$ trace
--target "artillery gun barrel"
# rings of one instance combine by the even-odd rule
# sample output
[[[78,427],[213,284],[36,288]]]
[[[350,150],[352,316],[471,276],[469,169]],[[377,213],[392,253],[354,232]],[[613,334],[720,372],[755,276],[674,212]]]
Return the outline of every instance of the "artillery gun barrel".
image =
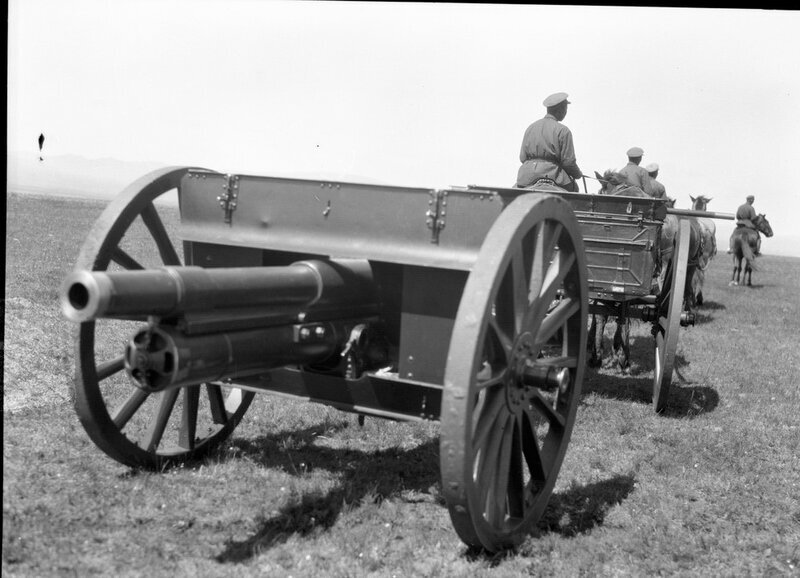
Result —
[[[376,291],[369,262],[365,260],[308,260],[287,266],[223,268],[178,267],[118,272],[76,271],[66,279],[61,294],[62,311],[71,321],[84,322],[105,318],[150,321],[134,333],[126,345],[123,358],[125,369],[138,387],[150,393],[205,382],[258,375],[281,366],[320,364],[342,349],[355,325],[378,314]]]
[[[77,271],[66,277],[60,297],[63,314],[72,321],[85,322],[100,318],[143,319],[152,316],[163,318],[177,317],[189,313],[206,313],[237,309],[267,310],[278,307],[291,308],[301,311],[314,306],[344,303],[361,304],[374,301],[374,286],[369,262],[362,260],[314,261],[299,261],[289,266],[273,267],[205,268],[191,266],[115,272]]]

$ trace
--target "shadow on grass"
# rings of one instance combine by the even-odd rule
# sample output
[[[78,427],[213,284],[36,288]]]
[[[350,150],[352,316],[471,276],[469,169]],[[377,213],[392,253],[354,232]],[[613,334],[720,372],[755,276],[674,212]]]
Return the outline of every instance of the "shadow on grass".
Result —
[[[406,451],[396,449],[367,453],[344,449],[334,449],[311,446],[293,450],[290,456],[279,448],[285,438],[311,435],[319,428],[310,428],[299,432],[284,432],[251,440],[236,439],[232,442],[239,450],[238,455],[270,467],[282,466],[289,472],[299,472],[298,464],[315,469],[321,468],[343,474],[343,481],[331,491],[306,493],[299,496],[273,516],[261,521],[257,530],[245,540],[229,541],[215,560],[222,563],[242,563],[277,545],[283,543],[293,535],[304,536],[331,528],[342,513],[355,504],[394,497],[407,490],[426,492],[439,483],[438,439]],[[602,524],[608,511],[627,497],[634,488],[634,478],[630,475],[620,475],[606,480],[582,486],[575,486],[552,495],[543,516],[531,534],[535,537],[550,533],[571,537],[588,531]],[[485,559],[498,564],[507,554],[493,554],[468,548],[464,556]],[[444,502],[437,494],[436,501],[444,507]]]
[[[568,537],[572,537],[589,531],[598,526],[602,525],[609,510],[623,501],[633,491],[635,479],[632,474],[614,476],[610,479],[571,488],[564,492],[553,494],[542,518],[537,525],[536,537],[549,533],[555,533]]]
[[[653,395],[654,347],[652,338],[639,337],[631,340],[631,359],[636,361],[629,373],[613,370],[600,372],[587,369],[584,380],[583,395],[594,393],[603,397],[651,405]],[[681,371],[690,364],[682,354],[675,354],[672,378],[666,409],[662,412],[661,416],[678,418],[693,417],[714,411],[719,403],[719,396],[713,388],[694,384],[685,379]]]
[[[244,458],[271,468],[281,467],[290,474],[303,475],[315,469],[322,469],[340,474],[342,479],[338,486],[327,492],[309,492],[295,497],[275,515],[261,521],[255,533],[244,540],[227,542],[224,551],[215,558],[220,563],[239,563],[256,556],[261,552],[285,541],[293,535],[303,536],[332,527],[342,512],[356,504],[395,497],[407,490],[426,492],[439,483],[438,438],[410,450],[393,449],[375,452],[363,452],[346,449],[334,449],[309,445],[302,446],[299,440],[311,441],[320,428],[314,427],[299,431],[284,432],[252,439],[234,439],[231,443],[236,449],[236,459]],[[289,451],[281,449],[289,438],[294,448]]]
[[[703,305],[698,306],[698,309],[711,311],[724,310],[726,309],[726,306],[722,303],[717,302],[709,300],[705,300]]]
[[[716,317],[712,314],[706,313],[698,309],[695,313],[695,325],[702,325],[710,323],[714,321]]]
[[[613,507],[623,502],[633,490],[635,479],[632,475],[618,475],[609,479],[581,486],[575,486],[563,492],[553,493],[543,515],[530,535],[534,540],[550,534],[556,534],[566,538],[570,538],[589,532],[595,528],[603,525],[607,514]],[[494,567],[499,566],[504,560],[525,554],[523,546],[521,551],[510,550],[505,552],[491,553],[478,548],[469,548],[464,556],[471,561],[483,561]]]
[[[698,305],[695,309],[695,324],[699,325],[708,323],[714,321],[715,317],[714,312],[727,310],[725,305],[716,301],[705,300],[702,305]]]

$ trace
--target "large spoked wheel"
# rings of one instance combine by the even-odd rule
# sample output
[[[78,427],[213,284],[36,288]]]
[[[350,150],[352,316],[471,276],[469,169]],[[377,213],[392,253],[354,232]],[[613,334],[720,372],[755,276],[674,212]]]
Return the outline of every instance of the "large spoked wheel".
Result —
[[[248,408],[254,394],[216,384],[200,384],[151,395],[134,386],[124,369],[123,355],[126,342],[143,324],[139,322],[103,319],[79,324],[76,336],[76,374],[74,384],[74,402],[82,425],[94,443],[113,459],[132,467],[160,468],[167,465],[199,458],[230,435]],[[183,264],[172,238],[169,231],[177,229],[179,221],[179,185],[188,168],[167,168],[150,173],[133,183],[108,205],[91,230],[78,258],[76,270],[130,270]]]
[[[569,205],[558,196],[530,194],[518,197],[501,214],[486,237],[465,287],[454,326],[447,361],[441,415],[440,455],[443,490],[456,531],[466,544],[495,552],[521,542],[542,515],[551,494],[568,445],[576,413],[585,366],[588,299],[585,258],[579,226]]]
[[[665,280],[666,293],[662,293],[657,300],[658,320],[654,322],[653,331],[655,342],[655,356],[653,390],[653,405],[657,413],[662,412],[666,406],[671,384],[684,301],[684,292],[687,274],[690,239],[690,225],[683,220],[679,220],[679,226],[672,257]]]

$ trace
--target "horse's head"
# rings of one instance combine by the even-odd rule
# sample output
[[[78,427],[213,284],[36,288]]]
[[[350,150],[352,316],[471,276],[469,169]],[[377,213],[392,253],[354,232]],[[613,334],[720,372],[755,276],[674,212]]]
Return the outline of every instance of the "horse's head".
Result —
[[[597,194],[609,194],[609,190],[613,188],[609,181],[609,174],[613,171],[607,170],[602,176],[599,172],[595,171],[595,176],[598,181],[601,185],[601,188],[599,189]]]
[[[763,234],[767,237],[773,237],[773,231],[771,227],[764,214],[759,214],[752,221],[755,227]]]
[[[598,194],[608,194],[612,195],[619,194],[629,195],[633,194],[633,189],[638,189],[638,187],[628,188],[630,187],[625,176],[608,168],[602,176],[597,172],[595,171],[596,178],[601,184],[601,188],[598,192]],[[623,188],[627,190],[624,191],[620,190]]]
[[[700,194],[697,198],[690,195],[690,199],[692,200],[692,209],[700,211],[707,211],[707,204],[713,199]]]

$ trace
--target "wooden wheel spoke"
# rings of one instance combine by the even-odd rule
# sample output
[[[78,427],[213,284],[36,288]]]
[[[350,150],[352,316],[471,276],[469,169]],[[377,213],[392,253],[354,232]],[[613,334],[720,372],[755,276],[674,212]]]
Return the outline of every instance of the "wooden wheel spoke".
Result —
[[[222,393],[222,389],[219,385],[208,383],[206,385],[207,394],[209,399],[211,415],[214,423],[219,424],[226,424],[228,421],[228,414],[225,407],[225,401]]]
[[[509,335],[504,334],[497,324],[489,324],[484,339],[482,362],[477,374],[478,383],[483,387],[483,383],[488,379],[494,379],[503,374],[508,366],[508,361],[512,345]],[[487,365],[491,370],[490,375],[486,377]]]
[[[507,433],[513,429],[511,424],[514,417],[503,411],[485,444],[475,456],[479,458],[479,462],[475,464],[475,482],[481,490],[481,502],[485,514],[490,524],[496,525],[498,521],[502,516],[498,511],[504,508],[507,481],[504,485],[500,484],[502,473],[501,455],[503,443]]]
[[[525,412],[520,422],[522,452],[532,480],[538,483],[543,483],[547,478],[548,472],[546,469],[540,448],[537,434],[535,430],[536,421],[530,412]]]
[[[540,410],[541,414],[549,423],[551,427],[556,427],[560,429],[563,429],[565,425],[565,417],[558,412],[551,404],[549,400],[545,398],[539,390],[534,389],[528,396],[528,398],[534,407]]]
[[[125,251],[117,245],[112,251],[111,260],[115,262],[124,268],[130,270],[141,270],[145,268]]]
[[[162,221],[154,205],[150,202],[141,213],[142,219],[153,237],[163,261],[166,265],[181,266],[181,260],[174,246],[171,241]]]
[[[127,399],[116,409],[111,414],[112,420],[118,429],[122,430],[139,409],[149,396],[148,393],[136,387]]]
[[[564,280],[570,272],[570,268],[574,265],[575,259],[575,254],[566,255],[559,251],[548,269],[537,300],[534,302],[528,323],[532,327],[537,327],[542,321],[547,314],[558,294],[558,290],[562,287]]]
[[[572,298],[565,298],[558,303],[546,316],[542,322],[536,337],[536,343],[541,345],[545,343],[575,315],[581,311],[581,304]]]
[[[480,380],[476,383],[476,387],[477,391],[494,388],[495,387],[504,385],[507,370],[505,369],[498,373],[493,373],[492,376],[484,380]]]
[[[504,272],[497,294],[492,303],[492,317],[496,330],[504,335],[510,336],[516,334],[516,310],[514,296],[515,291],[514,282],[513,266],[509,266]]]
[[[509,485],[511,478],[514,443],[514,439],[517,435],[516,418],[511,414],[506,422],[505,427],[502,433],[502,438],[497,461],[495,490],[493,493],[493,505],[492,509],[495,513],[494,519],[499,523],[503,522],[506,516],[508,510],[509,490]]]
[[[561,235],[563,227],[561,223],[542,222],[538,228],[537,226],[536,245],[533,254],[533,264],[531,270],[531,277],[530,288],[531,292],[530,301],[533,301],[542,294],[542,287],[546,280],[546,275],[551,263],[558,240]]]
[[[539,295],[539,299],[544,302],[549,302],[554,299],[564,280],[575,263],[576,257],[574,253],[568,253],[564,251],[557,251],[550,265],[547,270]]]
[[[96,368],[96,373],[98,381],[102,381],[124,369],[124,357],[123,355],[103,363]]]
[[[200,390],[199,386],[183,387],[184,395],[184,400],[182,416],[180,428],[179,441],[180,446],[189,450],[194,449],[195,443],[198,413]]]
[[[493,336],[501,346],[507,358],[511,353],[513,346],[513,340],[510,334],[505,331],[497,322],[496,318],[494,316],[490,316],[488,323],[489,334],[487,336],[487,340],[490,340]]]
[[[505,405],[505,396],[504,391],[497,389],[487,390],[483,400],[479,401],[480,407],[480,413],[477,414],[477,419],[473,428],[472,443],[474,453],[483,450],[488,438],[494,429],[501,416],[507,412]]]
[[[514,433],[510,449],[507,487],[508,499],[508,513],[510,517],[520,519],[524,517],[525,505],[525,488],[523,467],[522,463],[521,424],[525,419],[517,419],[515,423]]]
[[[140,444],[147,452],[154,452],[160,443],[171,415],[180,390],[177,388],[162,393],[162,397],[155,416],[149,427],[147,433]]]
[[[530,272],[529,268],[526,264],[523,251],[523,247],[521,244],[513,254],[511,265],[513,310],[514,314],[514,331],[516,335],[521,332],[524,318],[529,308],[529,286]]]

